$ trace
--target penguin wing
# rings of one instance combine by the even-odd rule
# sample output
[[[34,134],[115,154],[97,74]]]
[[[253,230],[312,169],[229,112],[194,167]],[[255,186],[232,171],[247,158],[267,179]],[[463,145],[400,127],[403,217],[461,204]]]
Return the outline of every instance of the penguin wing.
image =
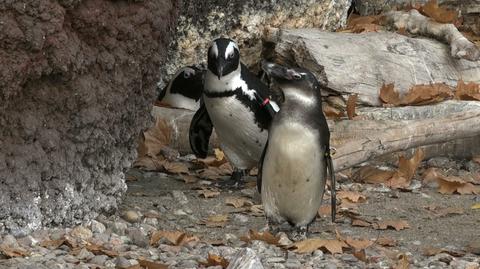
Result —
[[[262,179],[262,170],[264,158],[267,150],[268,144],[268,140],[267,140],[260,158],[258,166],[257,179],[257,189],[259,193],[261,193]]]
[[[327,170],[330,179],[331,187],[330,185],[331,193],[331,214],[332,222],[335,222],[336,214],[336,184],[335,173],[333,165],[333,161],[331,157],[330,146],[330,133],[326,119],[322,111],[320,118],[319,116],[320,122],[320,143],[325,147],[324,152],[324,158],[325,162],[324,164]]]
[[[209,140],[213,130],[213,125],[203,101],[202,100],[200,107],[194,115],[191,122],[189,132],[189,140],[191,148],[195,155],[200,158],[205,158],[208,153],[208,148]]]

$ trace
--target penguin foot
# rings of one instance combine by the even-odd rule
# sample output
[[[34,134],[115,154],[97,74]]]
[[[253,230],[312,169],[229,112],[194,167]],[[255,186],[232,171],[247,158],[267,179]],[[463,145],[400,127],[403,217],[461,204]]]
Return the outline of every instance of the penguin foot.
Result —
[[[307,239],[308,227],[309,226],[303,226],[299,227],[295,227],[293,231],[290,232],[289,236],[292,241],[301,241]]]
[[[219,187],[223,188],[232,189],[238,189],[242,188],[245,184],[245,176],[249,174],[247,169],[234,169],[234,170],[229,180],[223,181],[218,183]]]
[[[276,235],[280,230],[280,225],[278,225],[272,222],[267,219],[267,222],[265,226],[265,227],[261,230],[270,232],[272,235]]]
[[[247,169],[234,169],[234,170],[230,178],[230,181],[239,182],[244,181],[244,177],[249,174]]]

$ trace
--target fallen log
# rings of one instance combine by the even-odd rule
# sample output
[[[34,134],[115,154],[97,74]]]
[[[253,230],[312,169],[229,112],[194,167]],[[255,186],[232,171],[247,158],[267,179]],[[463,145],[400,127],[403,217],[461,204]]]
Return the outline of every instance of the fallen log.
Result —
[[[336,153],[334,157],[334,164],[337,171],[343,170],[383,155],[426,145],[440,144],[461,139],[480,137],[480,105],[476,106],[474,102],[463,102],[470,104],[456,107],[464,107],[466,110],[431,118],[404,120],[393,119],[385,120],[351,120],[329,121],[332,135],[332,146],[336,148]],[[184,154],[191,153],[188,138],[188,129],[194,112],[180,109],[174,109],[159,107],[155,107],[154,114],[157,118],[166,121],[170,127],[168,129],[170,140],[168,144]],[[210,143],[216,148],[219,144],[217,138],[213,136]],[[391,108],[392,111],[406,108]],[[420,110],[416,107],[411,110]]]

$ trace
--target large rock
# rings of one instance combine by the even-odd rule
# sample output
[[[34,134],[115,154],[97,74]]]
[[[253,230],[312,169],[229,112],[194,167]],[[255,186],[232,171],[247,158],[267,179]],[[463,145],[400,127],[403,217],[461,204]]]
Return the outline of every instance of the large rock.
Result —
[[[176,17],[177,4],[174,0],[117,1],[95,0],[24,0],[20,1],[1,1],[0,7],[0,232],[7,230],[20,233],[46,225],[70,224],[91,217],[102,211],[112,211],[126,188],[123,177],[123,172],[133,158],[137,135],[150,121],[148,116],[154,96],[159,67],[165,60],[169,34]]]
[[[424,38],[413,38],[390,32],[373,32],[357,34],[349,33],[336,33],[326,32],[315,29],[297,29],[295,30],[283,30],[275,37],[276,41],[274,51],[278,61],[301,66],[312,70],[320,76],[324,70],[328,79],[328,85],[338,94],[347,96],[353,93],[358,94],[360,103],[373,106],[380,106],[379,91],[383,84],[394,83],[395,89],[402,93],[407,92],[411,86],[418,84],[427,84],[437,82],[442,82],[455,87],[458,80],[480,82],[480,62],[474,62],[451,58],[448,46],[435,40]]]
[[[181,13],[177,26],[176,34],[170,48],[169,60],[162,71],[168,79],[179,67],[189,64],[200,63],[206,61],[206,51],[212,40],[217,37],[228,36],[236,40],[239,45],[243,62],[250,66],[259,62],[262,46],[262,39],[264,32],[272,28],[317,28],[325,30],[335,30],[346,24],[347,13],[352,0],[276,0],[268,1],[250,0],[242,1],[238,0],[232,1],[206,0],[204,1],[184,1],[180,7]]]

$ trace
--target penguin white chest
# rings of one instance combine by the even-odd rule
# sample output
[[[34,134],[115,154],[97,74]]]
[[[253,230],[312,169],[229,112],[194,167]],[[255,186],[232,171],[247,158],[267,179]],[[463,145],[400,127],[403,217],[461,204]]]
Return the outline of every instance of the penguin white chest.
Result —
[[[251,168],[257,164],[268,136],[267,130],[261,130],[255,121],[255,116],[253,112],[234,96],[226,97],[211,97],[204,96],[204,102],[222,146],[228,158],[236,168],[244,169]]]
[[[319,132],[296,122],[288,121],[274,125],[270,131],[268,148],[263,162],[262,173],[262,200],[266,216],[276,223],[288,221],[298,226],[308,225],[314,218],[321,203],[326,181],[326,168],[324,164],[324,157],[320,143]]]
[[[175,108],[181,108],[195,111],[198,110],[199,106],[199,102],[194,100],[194,99],[189,98],[177,93],[173,93],[167,92],[166,96],[163,98],[162,102],[163,102]]]

